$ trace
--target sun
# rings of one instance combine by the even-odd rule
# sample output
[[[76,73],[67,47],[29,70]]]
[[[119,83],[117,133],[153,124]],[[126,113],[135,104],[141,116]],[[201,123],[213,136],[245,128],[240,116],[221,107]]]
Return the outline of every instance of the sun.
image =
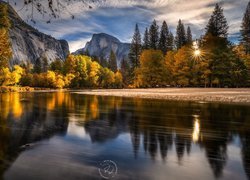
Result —
[[[197,48],[194,52],[194,56],[197,57],[199,57],[201,55],[201,51],[198,49]]]

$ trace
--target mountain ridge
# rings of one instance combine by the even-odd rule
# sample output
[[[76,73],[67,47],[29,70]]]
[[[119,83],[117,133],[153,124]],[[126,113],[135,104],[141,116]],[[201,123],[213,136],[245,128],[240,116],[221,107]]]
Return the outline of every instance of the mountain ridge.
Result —
[[[69,52],[69,46],[67,40],[58,40],[51,36],[41,32],[36,29],[22,20],[15,10],[8,4],[6,2],[0,1],[0,5],[3,3],[8,6],[8,16],[11,26],[9,29],[9,34],[12,51],[12,57],[9,62],[10,66],[17,64],[27,64],[28,62],[34,64],[41,58],[47,58],[49,63],[57,59],[65,60]]]
[[[130,44],[121,42],[119,39],[111,35],[104,33],[96,33],[94,34],[93,34],[91,39],[90,41],[86,43],[85,47],[78,50],[72,53],[73,54],[77,55],[80,54],[84,54],[87,52],[88,55],[98,57],[99,59],[103,58],[108,60],[111,50],[114,52],[117,58],[118,67],[123,58],[124,59],[128,59],[128,56],[130,48]]]

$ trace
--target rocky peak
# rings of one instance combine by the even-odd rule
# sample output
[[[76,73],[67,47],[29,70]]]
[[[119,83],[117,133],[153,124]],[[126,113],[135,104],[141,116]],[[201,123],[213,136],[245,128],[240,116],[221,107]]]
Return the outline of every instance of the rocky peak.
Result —
[[[33,64],[36,63],[37,59],[44,57],[48,59],[48,62],[52,62],[56,59],[64,60],[69,53],[69,47],[67,41],[63,40],[58,40],[50,36],[40,32],[36,29],[24,22],[17,13],[12,7],[8,5],[8,13],[9,19],[11,23],[11,27],[9,31],[10,40],[12,48],[13,56],[10,62],[11,67],[16,64],[26,63],[29,62]],[[0,1],[1,4],[5,2]]]
[[[117,38],[107,34],[103,33],[98,33],[100,34],[93,34],[92,39],[88,42],[86,44],[84,48],[79,50],[72,54],[81,54],[85,52],[88,52],[90,56],[96,56],[96,57],[108,59],[110,54],[111,49],[114,53],[115,53],[117,58],[118,64],[119,65],[122,59],[127,59],[130,47],[130,44],[126,43],[123,43],[118,39]]]

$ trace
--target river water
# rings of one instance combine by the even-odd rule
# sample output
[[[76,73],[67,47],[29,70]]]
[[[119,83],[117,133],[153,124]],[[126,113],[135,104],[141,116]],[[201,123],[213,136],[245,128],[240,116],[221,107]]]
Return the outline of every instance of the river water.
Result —
[[[250,179],[250,106],[242,104],[231,104],[184,102],[173,102],[161,100],[154,100],[130,98],[92,96],[88,96],[72,92],[36,92],[34,93],[12,93],[0,94],[0,179],[13,180],[17,179],[54,180],[96,179],[167,180],[182,179],[187,180],[226,179],[245,180]]]

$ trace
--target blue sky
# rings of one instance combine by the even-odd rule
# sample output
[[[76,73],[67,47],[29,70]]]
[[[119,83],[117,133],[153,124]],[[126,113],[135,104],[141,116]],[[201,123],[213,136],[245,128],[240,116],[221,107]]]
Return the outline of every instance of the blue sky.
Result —
[[[114,36],[125,42],[130,42],[133,34],[135,24],[138,23],[142,34],[146,27],[150,25],[155,18],[160,26],[162,22],[165,19],[174,34],[178,19],[182,19],[185,24],[190,26],[194,34],[194,38],[198,37],[204,33],[204,29],[213,10],[215,3],[219,3],[223,6],[226,18],[230,27],[229,31],[231,39],[236,39],[237,35],[239,32],[243,15],[247,4],[250,0],[97,0],[93,2],[93,0],[85,0],[86,3],[78,2],[82,0],[77,0],[77,1],[68,5],[60,15],[60,18],[52,19],[51,23],[47,24],[48,17],[44,17],[38,13],[35,13],[36,25],[29,21],[29,11],[27,11],[28,7],[22,9],[22,1],[16,1],[17,4],[12,6],[17,10],[19,15],[30,24],[45,33],[59,39],[66,39],[69,43],[71,52],[84,47],[86,42],[91,39],[92,34],[104,32]],[[73,21],[71,18],[72,14],[76,17]]]

